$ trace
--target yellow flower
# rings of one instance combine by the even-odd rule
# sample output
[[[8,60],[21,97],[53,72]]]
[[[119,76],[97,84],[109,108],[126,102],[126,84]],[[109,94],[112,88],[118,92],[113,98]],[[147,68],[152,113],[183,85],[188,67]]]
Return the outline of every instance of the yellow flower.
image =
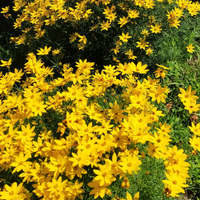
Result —
[[[115,49],[111,49],[111,52],[112,50],[115,54],[119,53],[119,51],[120,47],[118,46],[116,46]]]
[[[30,110],[31,108],[34,116],[40,115],[41,117],[43,113],[47,113],[46,112],[45,108],[48,106],[44,104],[44,101],[40,101],[30,100],[29,102]]]
[[[121,20],[117,23],[120,24],[120,28],[125,25],[125,24],[129,22],[128,17],[123,16],[123,18],[118,19]]]
[[[30,124],[29,124],[26,126],[22,125],[21,127],[21,131],[17,131],[18,136],[16,138],[19,142],[19,139],[22,143],[30,141],[32,141],[33,137],[37,134],[34,132],[35,127],[33,126],[31,129]]]
[[[140,48],[140,49],[144,49],[145,51],[145,48],[149,46],[149,44],[148,46],[149,42],[145,42],[145,37],[144,39],[140,38],[140,41],[135,43],[139,44],[136,46]]]
[[[196,90],[192,91],[191,92],[191,87],[190,85],[187,89],[187,91],[183,90],[185,89],[180,88],[180,92],[182,93],[177,95],[181,98],[182,103],[183,102],[190,101],[188,102],[193,101],[195,100],[200,98],[199,97],[194,95],[196,92]]]
[[[131,10],[129,7],[128,16],[132,19],[139,17],[139,11],[137,10]]]
[[[97,175],[94,179],[94,181],[100,181],[99,184],[100,187],[109,185],[114,181],[117,179],[112,175],[113,173],[111,169],[111,164],[110,166],[109,162],[105,162],[107,163],[104,165],[100,165],[99,163],[99,170],[93,170],[96,175],[97,173]]]
[[[126,50],[125,55],[128,55],[128,58],[134,60],[137,58],[134,54],[133,56],[133,51],[131,49],[127,51]]]
[[[80,37],[79,41],[80,43],[83,42],[81,43],[86,44],[87,43],[87,39],[85,35],[81,36],[82,35],[78,35],[79,39]]]
[[[129,62],[129,65],[134,72],[142,74],[145,74],[150,70],[146,69],[147,65],[145,64],[146,65],[142,65],[142,62],[138,62],[136,66],[135,63],[131,62],[130,64]]]
[[[107,5],[106,10],[105,8],[103,14],[106,15],[110,15],[113,11],[113,7],[109,8]]]
[[[141,34],[142,34],[147,37],[149,34],[148,30],[144,29],[145,30],[142,30]]]
[[[55,196],[53,195],[57,196],[55,195],[61,196],[63,192],[66,187],[67,180],[62,181],[62,177],[61,176],[56,180],[54,177],[50,183],[50,181],[46,183],[48,187],[47,191],[52,195],[50,196]]]
[[[159,134],[163,133],[167,136],[168,136],[168,132],[169,134],[172,130],[171,129],[171,125],[167,125],[166,121],[164,124],[163,124],[159,122],[159,127],[161,128],[155,128],[157,129]]]
[[[173,27],[172,26],[178,29],[178,26],[180,26],[180,21],[177,19],[180,19],[176,17],[176,18],[172,20],[168,20],[169,24],[169,27]]]
[[[83,50],[85,48],[85,44],[82,42],[77,45],[77,46],[79,50]]]
[[[156,33],[156,34],[161,32],[162,29],[159,27],[161,27],[161,23],[160,26],[157,22],[155,25],[156,26],[151,25],[151,29],[150,29],[152,33]]]
[[[107,20],[106,23],[104,20],[101,24],[101,31],[104,30],[106,30],[107,32],[108,28],[112,27],[110,25],[112,24]]]
[[[195,52],[194,51],[194,49],[195,47],[191,44],[186,47],[188,52],[191,53]]]
[[[192,155],[196,155],[197,153],[197,151],[196,150],[192,150],[191,153]]]
[[[148,151],[148,155],[149,155],[153,158],[154,157],[158,158],[158,147],[153,144],[149,142],[148,146],[149,145],[150,146],[145,149]]]
[[[69,40],[71,44],[73,42],[77,39],[78,34],[77,33],[74,33],[70,34]]]
[[[96,24],[96,25],[90,28],[90,32],[91,31],[95,30],[98,26],[98,24]]]
[[[73,162],[72,163],[72,165],[73,167],[78,165],[81,169],[86,163],[87,161],[87,159],[85,154],[86,153],[80,150],[77,150],[79,151],[75,154],[76,153],[72,153],[72,156],[74,157],[69,158],[69,161]]]
[[[90,73],[90,70],[92,70],[95,63],[93,62],[87,62],[87,60],[86,58],[83,62],[80,58],[78,63],[77,61],[76,63],[76,67],[78,68],[76,72],[76,74],[81,74],[82,73],[86,74]]]
[[[11,186],[5,185],[5,189],[2,190],[4,191],[0,191],[0,199],[12,200],[15,199],[26,199],[27,196],[26,196],[24,192],[25,192],[25,188],[23,187],[23,183],[22,183],[18,185],[17,186],[17,182],[13,182]]]
[[[6,14],[9,10],[9,6],[8,6],[4,8],[3,7],[1,13],[4,14]]]
[[[155,73],[155,77],[157,78],[161,77],[164,78],[166,74],[166,70],[164,70],[160,68],[159,68],[154,72],[152,73]]]
[[[121,187],[126,188],[130,188],[130,184],[128,178],[129,177],[124,177],[124,181],[122,182]]]
[[[154,89],[150,90],[150,92],[149,96],[152,97],[152,101],[153,101],[157,100],[158,103],[163,102],[165,103],[165,98],[168,96],[165,95],[166,89],[167,88],[161,88],[161,87],[160,83],[156,89]]]
[[[123,74],[121,75],[128,74],[132,74],[133,72],[133,71],[129,65],[130,64],[124,63],[124,65],[121,63],[119,63],[118,67],[118,71],[119,71]]]
[[[137,4],[140,8],[141,7],[145,5],[145,0],[135,0],[134,4],[137,6]]]
[[[198,123],[195,125],[192,121],[192,126],[189,126],[190,131],[194,133],[196,135],[200,136],[200,123]]]
[[[83,12],[84,14],[83,13],[83,18],[87,20],[89,18],[90,14],[94,14],[93,13],[90,8],[89,10],[87,10]]]
[[[116,58],[118,57],[113,57],[113,61],[118,62],[116,63],[120,63],[120,61]]]
[[[30,161],[26,161],[32,156],[28,153],[26,155],[22,152],[20,152],[19,156],[17,156],[16,155],[15,160],[16,161],[12,162],[11,166],[16,168],[11,172],[13,173],[21,171],[19,170],[23,170],[23,171],[29,166],[32,164]]]
[[[115,20],[116,16],[117,18],[116,13],[111,13],[111,14],[106,16],[106,20],[107,18],[110,22],[110,23]]]
[[[94,182],[90,182],[87,184],[88,186],[93,188],[89,194],[90,195],[94,194],[94,199],[96,199],[99,195],[102,199],[105,195],[105,194],[109,195],[113,195],[112,194],[111,190],[106,187],[107,186],[102,186],[102,188],[99,184],[99,181],[92,181]]]
[[[51,52],[53,53],[51,54],[56,55],[60,53],[60,49],[56,49]]]
[[[44,49],[40,48],[41,49],[36,51],[38,52],[37,55],[48,55],[51,50],[51,47],[47,48],[47,47],[46,45]]]
[[[148,15],[149,21],[149,23],[152,24],[156,22],[155,16],[151,15],[149,17]]]
[[[164,132],[154,132],[154,135],[150,137],[152,138],[150,139],[152,143],[153,142],[155,146],[156,147],[165,146],[169,145],[169,143],[171,140],[169,134],[165,134]]]
[[[128,42],[128,39],[132,37],[133,36],[129,36],[129,32],[125,35],[123,32],[121,36],[119,36],[120,40],[124,42]]]
[[[121,158],[119,162],[119,166],[120,164],[122,171],[123,169],[123,173],[133,174],[133,172],[137,174],[137,171],[141,169],[140,168],[139,166],[143,163],[139,160],[138,156],[129,154],[128,156],[122,157]]]
[[[198,6],[194,4],[189,4],[191,5],[187,7],[189,8],[187,8],[191,16],[197,15],[199,10],[200,9],[196,7]]]
[[[83,151],[88,155],[92,154],[92,152],[95,152],[97,147],[96,143],[95,145],[97,139],[95,136],[92,140],[91,138],[88,134],[84,134],[86,135],[83,135],[82,140],[79,144],[77,148],[78,149],[82,150]]]
[[[189,139],[190,144],[191,148],[192,146],[194,150],[198,150],[200,153],[200,137],[196,137],[196,135],[193,136],[193,137]]]
[[[156,2],[152,0],[145,0],[145,6],[148,10],[149,8],[152,9],[154,8],[152,7],[156,5],[154,3]]]
[[[58,155],[54,157],[50,157],[50,163],[47,163],[46,166],[47,167],[49,171],[54,173],[54,178],[56,179],[59,175],[59,173],[63,173],[65,169],[67,163],[67,159],[66,156],[64,156],[60,154],[58,154]],[[55,145],[54,149],[55,147],[55,149],[58,148],[59,148],[59,147]]]
[[[186,110],[188,110],[190,114],[194,112],[196,112],[200,110],[200,104],[196,104],[196,100],[192,101],[188,101],[182,103],[184,104]]]
[[[166,188],[170,188],[171,192],[170,196],[174,197],[178,197],[179,195],[177,194],[181,193],[185,193],[186,192],[182,189],[185,187],[189,187],[187,186],[189,185],[185,184],[185,178],[184,178],[180,175],[177,173],[171,173],[169,174],[165,172],[165,174],[168,180],[163,180],[162,182],[164,183],[165,187]]]
[[[153,49],[149,48],[146,50],[146,55],[150,56],[153,52]]]
[[[7,61],[1,60],[2,64],[0,66],[2,67],[6,67],[4,66],[9,67],[12,63],[12,58],[11,58]]]

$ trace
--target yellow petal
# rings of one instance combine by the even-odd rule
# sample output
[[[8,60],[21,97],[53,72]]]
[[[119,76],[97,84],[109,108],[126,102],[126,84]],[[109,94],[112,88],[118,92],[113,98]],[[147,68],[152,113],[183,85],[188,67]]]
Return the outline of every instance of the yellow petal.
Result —
[[[133,200],[139,200],[139,192],[137,192],[134,197]]]
[[[126,195],[127,200],[132,200],[132,196],[128,193],[130,192],[127,192]]]

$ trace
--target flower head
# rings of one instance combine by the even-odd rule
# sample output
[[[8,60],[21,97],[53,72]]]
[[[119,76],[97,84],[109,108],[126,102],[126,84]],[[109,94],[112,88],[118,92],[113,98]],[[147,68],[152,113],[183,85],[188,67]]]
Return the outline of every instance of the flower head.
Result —
[[[191,53],[195,52],[194,51],[194,46],[191,44],[186,47],[188,52]]]
[[[46,45],[44,49],[40,48],[41,49],[36,51],[38,52],[37,55],[48,55],[51,50],[51,47],[47,48],[47,47]]]
[[[1,64],[2,63],[0,66],[2,67],[6,67],[4,66],[9,67],[12,63],[12,58],[11,58],[7,61],[1,60]]]

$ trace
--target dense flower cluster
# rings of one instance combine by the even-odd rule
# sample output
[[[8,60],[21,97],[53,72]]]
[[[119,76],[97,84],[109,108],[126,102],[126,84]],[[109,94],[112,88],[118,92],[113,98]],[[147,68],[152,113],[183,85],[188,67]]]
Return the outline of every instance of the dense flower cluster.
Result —
[[[0,191],[0,199],[31,199],[32,195],[25,187],[25,183],[32,185],[34,195],[45,200],[82,198],[84,181],[79,181],[90,172],[93,179],[87,185],[90,189],[89,195],[94,195],[95,199],[99,197],[103,198],[107,195],[113,195],[109,187],[117,180],[122,179],[122,187],[129,189],[130,185],[127,176],[137,174],[141,167],[143,157],[162,159],[166,169],[166,180],[163,180],[163,192],[168,197],[177,197],[180,193],[184,193],[184,188],[188,186],[186,182],[190,165],[186,160],[187,156],[183,151],[170,143],[171,126],[158,120],[165,114],[155,106],[160,103],[164,103],[170,91],[167,86],[162,86],[161,81],[170,69],[157,63],[158,68],[152,75],[140,80],[139,77],[148,73],[147,64],[132,61],[136,59],[131,48],[123,53],[131,60],[123,63],[117,60],[116,65],[104,65],[102,71],[95,70],[95,63],[87,60],[79,59],[73,69],[68,63],[64,64],[60,63],[60,77],[55,76],[53,66],[47,67],[41,58],[49,55],[56,56],[61,54],[62,50],[44,45],[44,47],[37,50],[37,53],[28,53],[23,70],[14,69],[11,73],[12,57],[8,61],[2,60],[0,67],[8,68],[9,72],[4,74],[0,72],[0,108],[1,112],[0,125],[0,171],[12,170],[12,174],[16,173],[22,183],[13,182],[10,186],[6,184]],[[116,5],[111,4],[111,0],[91,0],[75,1],[57,0],[37,0],[33,1],[19,0],[14,0],[14,11],[22,11],[14,24],[15,29],[23,27],[21,36],[11,38],[17,44],[28,44],[32,39],[28,32],[34,32],[35,40],[43,37],[45,33],[45,27],[53,25],[60,21],[71,23],[74,28],[78,27],[81,20],[94,20],[91,27],[91,32],[95,32],[95,30],[106,31],[115,24],[122,29],[127,23],[136,24],[136,19],[142,16],[142,10],[154,9],[156,3],[162,3],[162,1],[144,0],[130,0]],[[180,27],[180,19],[186,11],[192,16],[197,15],[200,9],[200,5],[190,1],[181,0],[174,2],[177,6],[167,14],[168,27]],[[152,16],[143,16],[148,19],[148,25],[142,30],[141,36],[135,43],[136,47],[145,50],[146,55],[150,55],[154,52],[148,40],[149,35],[161,33],[163,27],[161,23]],[[196,102],[198,98],[189,86],[188,90],[180,89],[179,97],[190,114],[199,111],[200,107]],[[129,31],[122,31],[118,38],[112,51],[117,55],[122,45],[135,40],[134,35]],[[89,38],[75,31],[71,33],[69,39],[70,43],[76,43],[78,50],[83,50],[88,43]],[[194,150],[200,151],[199,130],[199,125],[192,124],[191,130],[195,135],[190,139],[190,143]],[[147,145],[146,154],[137,148],[129,148],[133,144]],[[94,19],[92,8],[100,7],[101,16]],[[54,131],[44,125],[47,121],[53,124],[58,129]],[[49,113],[53,113],[61,119],[58,123],[52,118],[48,118]],[[122,88],[122,92],[116,96],[116,88]],[[5,7],[1,13],[6,14],[10,9]],[[127,192],[126,196],[127,200],[132,199],[131,195]],[[137,191],[133,199],[138,199],[140,195]],[[152,129],[155,123],[159,124],[153,132]],[[193,52],[192,46],[188,46],[188,51]],[[105,94],[111,90],[111,97]],[[132,4],[139,9],[131,9]],[[116,10],[120,11],[123,15],[117,14]]]
[[[23,177],[23,182],[33,182],[34,192],[37,196],[46,199],[64,198],[65,199],[74,199],[79,196],[84,192],[82,188],[83,183],[79,183],[76,177],[80,178],[87,173],[84,167],[89,166],[93,169],[95,176],[92,182],[88,183],[89,187],[93,188],[90,193],[96,198],[99,196],[103,198],[105,194],[111,195],[111,191],[108,188],[119,174],[122,179],[127,174],[137,173],[142,163],[141,158],[141,152],[137,150],[128,150],[128,146],[132,143],[136,144],[149,142],[148,154],[152,157],[160,158],[165,161],[167,170],[166,177],[169,179],[164,181],[167,195],[176,196],[183,191],[184,184],[189,173],[187,173],[189,164],[185,162],[186,156],[182,150],[177,150],[176,145],[172,148],[168,146],[171,140],[169,135],[170,129],[170,125],[160,123],[157,132],[152,133],[150,130],[153,123],[159,121],[159,116],[163,116],[162,112],[158,110],[152,103],[154,101],[161,102],[165,102],[166,95],[169,91],[167,87],[162,88],[159,83],[159,79],[152,79],[149,77],[141,82],[137,79],[137,73],[147,73],[146,66],[140,62],[136,65],[134,62],[122,64],[115,66],[105,66],[105,69],[101,73],[89,74],[95,64],[90,62],[80,60],[76,63],[77,69],[75,75],[69,65],[63,65],[62,78],[54,79],[50,82],[45,81],[47,76],[53,76],[53,72],[49,67],[45,67],[41,61],[33,54],[29,54],[25,66],[25,70],[11,72],[1,76],[1,90],[6,97],[1,103],[1,159],[0,164],[2,170],[12,169],[12,173],[20,172],[19,177]],[[43,129],[36,137],[35,129],[38,125],[30,119],[41,116],[49,110],[53,110],[65,116],[64,120],[59,123],[57,133],[60,134],[59,139],[54,138],[51,130]],[[120,103],[116,100],[112,103],[110,102],[107,108],[103,109],[98,103],[89,101],[93,97],[98,98],[103,96],[105,101],[109,102],[105,95],[106,90],[113,85],[125,87],[122,94],[123,101]],[[19,92],[12,92],[14,83],[19,81],[24,73],[33,74],[23,82],[23,90]],[[55,95],[49,96],[46,101],[43,95],[53,91],[58,87],[65,87],[69,82],[73,83],[61,92],[57,91]],[[0,194],[3,200],[9,191],[6,187]],[[124,74],[127,78],[121,79],[116,78],[120,74]],[[64,174],[69,179],[63,180],[60,176]],[[25,195],[24,190],[20,189],[21,193],[16,195]],[[89,117],[91,123],[87,123],[86,117]],[[15,191],[13,194],[8,193],[14,199]],[[63,102],[72,102],[66,106]],[[25,123],[25,119],[29,119],[29,123]],[[117,148],[120,153],[114,153]],[[66,180],[76,180],[75,183]],[[18,188],[20,186],[13,185],[12,187]],[[66,136],[66,129],[70,130]],[[36,160],[31,162],[34,157]],[[111,155],[106,158],[105,155]]]
[[[119,26],[119,28],[132,25],[136,26],[141,17],[146,17],[148,22],[146,23],[139,37],[139,41],[135,41],[135,33],[128,29],[131,32],[123,33],[119,38],[121,39],[115,41],[115,48],[111,49],[116,55],[121,51],[128,56],[129,59],[133,59],[137,58],[133,55],[133,51],[130,49],[128,55],[123,50],[121,41],[126,43],[130,37],[131,42],[135,43],[136,47],[145,50],[147,55],[150,55],[154,52],[147,40],[151,35],[161,33],[163,25],[162,24],[161,19],[156,19],[155,16],[151,15],[150,16],[142,14],[144,10],[152,10],[157,7],[161,7],[164,8],[163,0],[159,0],[155,1],[151,0],[127,0],[126,2],[113,4],[111,0],[84,0],[79,2],[75,1],[57,0],[49,1],[51,0],[36,0],[28,3],[26,0],[15,0],[13,10],[22,12],[18,17],[14,24],[14,28],[22,29],[22,34],[17,37],[13,37],[12,40],[17,44],[28,44],[33,38],[38,39],[44,36],[47,27],[55,25],[58,22],[62,22],[65,24],[69,23],[76,31],[66,35],[69,39],[70,42],[77,46],[78,50],[84,49],[91,41],[87,35],[82,35],[79,33],[77,28],[81,21],[87,21],[90,28],[91,35],[96,39],[96,31],[109,31],[113,27]],[[200,10],[200,3],[186,0],[180,0],[178,1],[169,1],[168,4],[174,4],[174,9],[173,9],[167,13],[166,18],[168,26],[178,28],[181,22],[185,18],[184,13],[188,13],[192,16],[196,16]],[[191,44],[188,44],[187,50],[192,53],[193,51]],[[2,13],[8,12],[8,8],[4,8]],[[97,7],[99,12],[97,14]]]

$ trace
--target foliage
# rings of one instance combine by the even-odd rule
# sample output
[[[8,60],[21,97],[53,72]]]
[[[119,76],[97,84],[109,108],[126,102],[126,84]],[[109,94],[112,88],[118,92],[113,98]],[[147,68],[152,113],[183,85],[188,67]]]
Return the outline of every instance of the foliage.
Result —
[[[115,0],[86,0],[80,1],[52,0],[15,0],[12,6],[3,8],[1,13],[5,18],[4,24],[8,27],[2,32],[3,41],[0,45],[1,66],[0,79],[0,106],[1,110],[0,131],[0,173],[1,182],[0,199],[103,199],[146,199],[157,200],[174,199],[185,193],[192,193],[198,200],[199,176],[200,126],[198,119],[200,108],[198,101],[200,93],[199,77],[199,19],[200,3],[182,0],[177,1],[129,0],[125,1]]]

